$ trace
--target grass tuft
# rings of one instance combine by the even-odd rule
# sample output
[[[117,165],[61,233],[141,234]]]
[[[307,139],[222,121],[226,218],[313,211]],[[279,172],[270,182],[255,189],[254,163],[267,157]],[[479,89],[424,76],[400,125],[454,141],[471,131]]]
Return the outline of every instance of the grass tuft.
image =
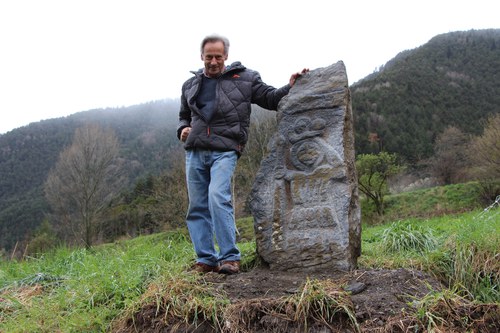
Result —
[[[413,322],[410,326],[428,332],[493,332],[500,328],[500,304],[478,304],[459,296],[457,292],[449,289],[444,289],[443,291],[430,293],[420,300],[415,300],[413,304],[416,310],[416,315],[411,317]]]
[[[336,332],[339,324],[343,327],[349,327],[356,332],[361,332],[356,319],[354,307],[348,292],[330,280],[323,280],[307,279],[301,289],[293,295],[276,299],[272,298],[261,298],[244,301],[229,305],[224,315],[225,321],[224,332],[246,332],[263,331],[267,332],[308,331],[314,326],[322,326]]]
[[[394,253],[401,252],[406,252],[410,251],[420,253],[427,252],[435,249],[438,243],[437,239],[430,228],[427,228],[417,223],[413,223],[410,221],[401,221],[390,224],[390,226],[383,231],[381,238],[382,247],[386,251]]]
[[[344,317],[350,322],[351,326],[359,330],[356,318],[353,304],[348,292],[344,291],[341,287],[329,280],[322,281],[307,279],[303,287],[301,292],[291,296],[284,301],[284,308],[289,308],[290,306],[294,309],[293,317],[294,321],[303,323],[305,329],[311,319],[328,327],[333,331],[333,323],[338,322],[339,317]]]
[[[151,325],[156,325],[164,327],[170,331],[188,331],[207,324],[210,329],[220,331],[223,325],[221,316],[228,303],[227,298],[203,280],[201,276],[191,273],[182,273],[174,275],[166,275],[149,285],[143,296],[126,310],[114,324],[114,332],[129,332],[136,324],[140,328],[147,320],[151,321]]]

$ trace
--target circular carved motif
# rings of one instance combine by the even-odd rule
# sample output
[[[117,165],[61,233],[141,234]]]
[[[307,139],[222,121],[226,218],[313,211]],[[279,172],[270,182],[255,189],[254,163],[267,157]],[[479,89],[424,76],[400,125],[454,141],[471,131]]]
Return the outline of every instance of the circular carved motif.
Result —
[[[324,156],[324,152],[322,152],[321,147],[315,141],[311,140],[307,140],[294,144],[291,149],[291,159],[292,163],[298,170],[305,171],[311,171],[315,169],[322,161]]]

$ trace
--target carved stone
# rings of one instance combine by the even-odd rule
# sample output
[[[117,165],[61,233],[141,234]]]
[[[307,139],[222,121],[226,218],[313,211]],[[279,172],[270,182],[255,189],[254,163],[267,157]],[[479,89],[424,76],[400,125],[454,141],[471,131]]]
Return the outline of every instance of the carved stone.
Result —
[[[329,268],[347,270],[355,268],[360,251],[361,237],[360,213],[355,163],[352,112],[345,65],[341,61],[328,67],[312,70],[298,80],[287,96],[283,98],[278,107],[278,130],[271,141],[268,155],[263,159],[250,196],[250,208],[253,215],[258,255],[273,269],[284,270],[315,270]]]

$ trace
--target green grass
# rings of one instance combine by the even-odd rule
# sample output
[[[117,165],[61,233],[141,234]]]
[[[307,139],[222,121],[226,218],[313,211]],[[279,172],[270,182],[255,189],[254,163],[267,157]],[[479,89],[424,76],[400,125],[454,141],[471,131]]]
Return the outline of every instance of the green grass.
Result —
[[[221,308],[227,305],[227,300],[204,290],[200,290],[191,276],[185,274],[185,269],[195,260],[191,244],[184,231],[164,233],[124,240],[96,247],[91,250],[81,249],[59,248],[48,253],[19,261],[0,260],[0,332],[107,332],[117,318],[130,315],[146,302],[156,299],[159,305],[165,305],[171,315],[188,319],[210,317],[212,322],[221,324],[217,314]],[[500,209],[497,204],[486,210],[477,210],[465,213],[427,218],[411,218],[378,225],[364,225],[362,236],[362,255],[357,262],[365,268],[411,268],[430,272],[446,283],[453,292],[462,297],[479,302],[500,302]],[[237,221],[240,232],[239,245],[243,255],[242,268],[246,270],[258,265],[253,238],[253,223],[251,217]],[[468,201],[460,194],[447,194],[450,200]],[[317,301],[319,309],[328,310],[323,303],[327,299]],[[434,191],[441,196],[454,188]],[[434,198],[421,201],[434,202]]]
[[[427,219],[413,219],[376,226],[364,226],[362,237],[362,255],[358,261],[361,266],[369,268],[407,268],[423,270],[433,274],[444,282],[451,288],[460,291],[462,296],[482,302],[500,302],[500,208],[494,208],[486,212],[481,210],[450,216],[444,216]],[[433,246],[424,245],[429,243]]]
[[[416,217],[422,217],[426,218],[436,216],[461,213],[481,208],[481,187],[479,183],[475,182],[456,184],[419,190],[392,195],[387,195],[384,199],[384,216],[380,217],[376,215],[375,208],[371,202],[365,199],[361,200],[363,220],[370,224],[376,224],[382,222],[394,221]]]
[[[152,281],[166,272],[171,274],[182,270],[193,257],[190,243],[184,237],[174,234],[159,234],[97,247],[93,250],[60,248],[39,258],[31,258],[18,262],[0,262],[0,299],[0,332],[54,332],[58,331],[69,332],[105,332],[111,320],[136,299],[140,297]]]
[[[0,261],[0,332],[107,332],[114,318],[125,312],[136,308],[152,285],[173,285],[164,280],[181,281],[184,271],[193,263],[194,255],[190,241],[180,232],[170,232],[121,241],[96,247],[92,250],[61,248],[37,258],[28,258],[22,261]],[[243,258],[242,269],[250,269],[255,263],[255,242],[239,243]]]

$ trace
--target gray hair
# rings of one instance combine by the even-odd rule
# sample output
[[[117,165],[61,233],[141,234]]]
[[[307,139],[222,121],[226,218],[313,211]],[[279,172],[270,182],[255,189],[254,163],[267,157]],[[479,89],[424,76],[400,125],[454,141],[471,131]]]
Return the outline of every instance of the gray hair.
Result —
[[[213,34],[205,37],[202,41],[200,51],[201,49],[201,54],[203,54],[204,48],[204,46],[208,43],[222,42],[224,46],[224,51],[225,55],[227,55],[229,50],[230,43],[228,39],[225,37],[217,34]]]

